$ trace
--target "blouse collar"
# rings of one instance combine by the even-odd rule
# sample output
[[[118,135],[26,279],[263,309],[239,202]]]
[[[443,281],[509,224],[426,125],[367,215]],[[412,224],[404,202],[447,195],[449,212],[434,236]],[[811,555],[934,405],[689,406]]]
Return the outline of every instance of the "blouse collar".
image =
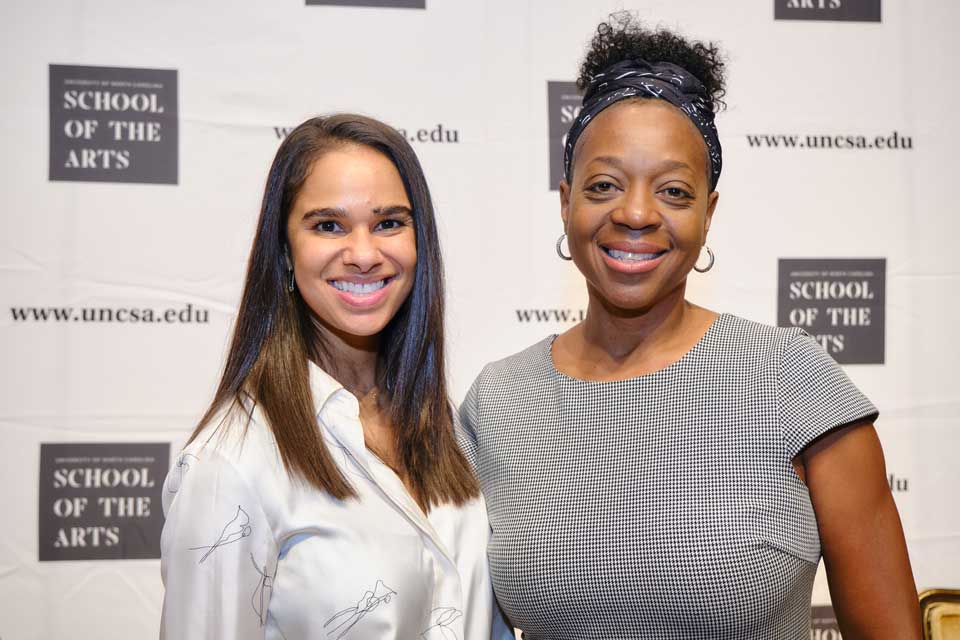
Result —
[[[373,467],[369,457],[359,416],[359,403],[356,397],[319,366],[309,361],[309,377],[316,415],[321,428],[329,432],[323,434],[328,445],[344,449],[363,469],[371,480],[378,485],[388,500],[431,540],[448,563],[453,563],[452,556],[445,547],[428,519],[405,490],[399,480],[387,483]]]
[[[316,413],[319,414],[329,399],[338,391],[342,390],[346,393],[352,396],[340,383],[324,370],[311,360],[308,363],[310,385]]]
[[[332,436],[362,464],[366,466],[366,447],[361,423],[359,417],[359,400],[334,378],[314,362],[309,361],[309,378],[316,418],[330,431]],[[325,420],[322,416],[328,411],[334,418]]]

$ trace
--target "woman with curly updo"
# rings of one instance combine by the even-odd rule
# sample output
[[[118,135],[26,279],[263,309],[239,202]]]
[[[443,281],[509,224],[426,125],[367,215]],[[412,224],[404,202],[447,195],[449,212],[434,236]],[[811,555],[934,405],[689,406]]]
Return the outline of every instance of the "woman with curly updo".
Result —
[[[696,306],[684,298],[689,271],[708,272],[715,256],[705,244],[717,203],[723,154],[713,119],[723,96],[723,63],[715,45],[688,41],[669,31],[649,31],[621,13],[599,27],[580,71],[583,109],[571,127],[566,144],[560,210],[564,230],[556,249],[584,275],[589,301],[585,320],[570,330],[484,368],[461,406],[465,451],[478,470],[493,532],[488,552],[494,588],[501,607],[528,640],[638,638],[808,639],[811,593],[819,559],[823,557],[843,638],[919,638],[917,599],[900,520],[887,483],[882,450],[872,423],[879,413],[816,342],[801,329],[771,327]]]

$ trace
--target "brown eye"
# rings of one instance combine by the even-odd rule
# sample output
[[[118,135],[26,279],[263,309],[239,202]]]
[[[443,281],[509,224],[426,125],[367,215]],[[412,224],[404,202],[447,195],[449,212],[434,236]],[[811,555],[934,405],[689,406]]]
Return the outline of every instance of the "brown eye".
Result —
[[[616,189],[616,185],[610,182],[606,181],[599,181],[590,185],[587,190],[595,193],[599,193],[603,194],[612,192]]]
[[[330,220],[326,220],[318,223],[315,228],[320,231],[327,233],[334,233],[340,230],[340,226],[337,222]]]
[[[387,230],[393,230],[398,229],[405,225],[402,221],[395,219],[387,219],[380,222],[376,227],[376,229]]]
[[[692,198],[692,195],[686,191],[677,187],[670,187],[663,190],[662,192],[670,198],[673,199],[683,199]]]

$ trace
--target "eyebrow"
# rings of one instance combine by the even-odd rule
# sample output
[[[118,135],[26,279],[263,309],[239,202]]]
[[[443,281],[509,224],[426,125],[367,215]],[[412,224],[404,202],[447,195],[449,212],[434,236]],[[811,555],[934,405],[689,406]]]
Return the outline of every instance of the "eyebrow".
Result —
[[[307,220],[311,218],[331,218],[340,219],[348,217],[348,213],[345,209],[338,207],[324,207],[310,210],[304,213],[302,219]],[[376,207],[371,211],[375,216],[382,217],[397,215],[403,215],[412,216],[412,212],[410,208],[404,205],[387,205],[389,206]]]
[[[692,171],[692,168],[685,162],[674,160],[666,160],[654,166],[654,173],[660,174],[677,169],[687,169]],[[600,156],[591,160],[590,162],[598,162],[611,165],[620,170],[625,172],[624,163],[620,158],[613,156]]]
[[[377,216],[406,215],[412,217],[412,212],[410,208],[404,205],[391,205],[384,207],[377,207],[372,210],[373,214]]]
[[[622,161],[618,158],[613,156],[600,156],[591,160],[591,162],[597,162],[611,165],[623,171],[624,166]]]
[[[302,219],[306,220],[310,218],[320,217],[339,218],[346,218],[347,214],[345,210],[341,208],[329,207],[323,207],[325,208],[312,209],[305,212]]]

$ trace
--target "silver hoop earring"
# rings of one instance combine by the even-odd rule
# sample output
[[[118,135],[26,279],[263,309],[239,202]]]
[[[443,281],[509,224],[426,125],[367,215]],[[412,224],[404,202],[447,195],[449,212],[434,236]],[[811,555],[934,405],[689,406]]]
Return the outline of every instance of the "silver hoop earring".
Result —
[[[292,268],[288,269],[289,277],[289,281],[287,285],[287,289],[289,293],[293,293],[295,290],[295,285],[294,272]]]
[[[565,233],[558,238],[556,245],[556,251],[559,257],[564,260],[568,261],[572,260],[572,255],[564,254],[562,250],[562,243],[565,238],[567,238],[567,234]]]
[[[714,265],[715,261],[715,256],[709,246],[705,245],[704,246],[708,254],[709,261],[705,268],[700,268],[695,264],[693,268],[699,273],[705,273],[711,270]]]

